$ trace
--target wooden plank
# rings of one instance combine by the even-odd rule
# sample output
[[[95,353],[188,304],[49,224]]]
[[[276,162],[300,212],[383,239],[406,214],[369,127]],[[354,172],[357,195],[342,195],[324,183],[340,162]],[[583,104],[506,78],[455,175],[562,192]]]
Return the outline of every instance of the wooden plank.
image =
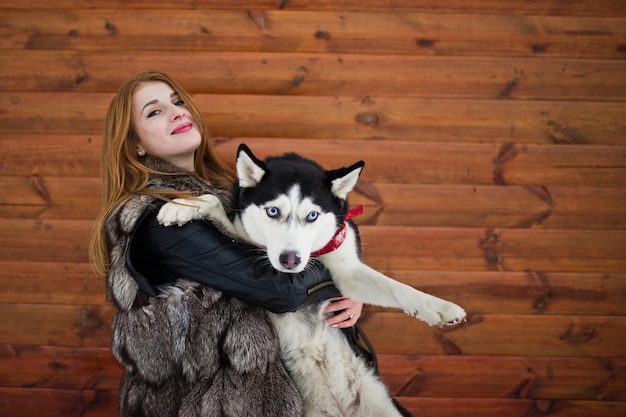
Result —
[[[429,327],[423,322],[409,317],[400,312],[368,312],[360,321],[376,351],[381,354],[405,354],[439,355],[443,354],[567,357],[621,357],[626,339],[626,316],[560,316],[493,314],[485,315],[470,313],[468,322],[455,328],[438,329]],[[74,347],[109,347],[111,334],[110,326],[114,307],[102,306],[49,305],[37,304],[13,304],[1,303],[0,310],[6,319],[0,325],[0,344],[48,345]]]
[[[131,9],[135,8],[148,9],[176,9],[209,10],[221,9],[250,10],[312,10],[401,12],[414,11],[434,11],[446,13],[459,12],[495,14],[505,13],[555,15],[626,16],[626,6],[619,0],[604,0],[600,2],[592,0],[580,0],[564,2],[557,0],[549,0],[538,2],[528,2],[524,0],[513,0],[509,1],[495,0],[449,0],[443,3],[438,0],[423,0],[418,3],[395,0],[344,0],[340,2],[329,0],[322,0],[312,3],[306,0],[290,0],[286,2],[277,2],[273,0],[214,0],[200,4],[194,0],[181,0],[175,5],[165,1],[136,0],[131,3],[123,0],[95,0],[90,2],[88,8]],[[19,8],[28,9],[59,9],[76,8],[76,0],[60,0],[52,5],[44,0],[25,0],[19,4]],[[18,7],[12,3],[10,7]]]
[[[88,263],[88,249],[90,236],[92,229],[93,221],[83,220],[75,220],[67,221],[63,220],[45,219],[14,220],[0,218],[0,228],[3,232],[0,236],[0,246],[4,248],[0,255],[0,261],[21,261],[75,263]]]
[[[576,358],[485,356],[418,356],[381,354],[377,356],[382,379],[387,385],[395,397],[450,397],[473,398],[489,397],[497,398],[572,400],[599,400],[626,401],[626,360],[622,358]]]
[[[505,311],[510,314],[585,315],[626,315],[626,275],[619,273],[566,273],[554,272],[548,273],[529,271],[517,272],[387,270],[386,274],[401,282],[445,299],[453,300],[475,314],[496,314]],[[25,262],[3,261],[0,265],[0,284],[4,290],[0,295],[0,302],[50,304],[108,305],[103,284],[94,274],[89,264],[67,264],[51,262]],[[384,311],[379,308],[368,306],[366,311]]]
[[[522,144],[539,143],[553,143],[623,145],[620,129],[622,116],[626,111],[626,103],[490,100],[396,98],[376,97],[344,97],[237,95],[200,95],[195,96],[196,103],[203,112],[212,134],[216,136],[296,138],[325,139],[329,138],[414,141],[514,143]],[[23,134],[58,134],[89,135],[102,131],[104,116],[112,95],[101,93],[6,93],[0,93],[0,104],[6,110],[0,114],[4,135]]]
[[[479,18],[472,14],[394,12],[390,10],[379,12],[362,12],[299,10],[258,10],[253,13],[246,10],[205,10],[202,14],[195,10],[175,9],[164,13],[159,9],[73,9],[7,9],[0,18],[0,47],[4,49],[23,49],[90,50],[102,52],[106,50],[175,51],[184,49],[189,51],[284,52],[317,52],[453,56],[530,56],[584,58],[623,58],[624,19],[613,15],[602,17],[521,15],[517,14],[482,14]]]
[[[626,265],[626,260],[622,248],[626,247],[626,234],[621,231],[603,231],[502,229],[488,230],[460,228],[416,228],[377,226],[365,226],[360,229],[363,240],[363,255],[366,262],[376,269],[383,271],[404,269],[415,270],[475,270],[524,271],[529,270],[547,272],[553,271],[586,272],[622,272]]]
[[[18,50],[4,52],[0,57],[0,91],[14,91],[17,85],[21,92],[104,92],[113,91],[133,74],[145,69],[157,67],[168,73],[179,72],[181,67],[189,68],[178,81],[188,89],[205,94],[257,94],[318,95],[463,98],[502,98],[532,100],[563,100],[624,101],[626,90],[623,75],[626,71],[626,60],[569,60],[564,64],[562,59],[484,58],[390,56],[321,54],[299,54],[171,51],[164,60],[163,52],[126,52],[26,51]],[[389,67],[394,68],[394,77],[388,77]],[[36,69],[43,67],[47,69],[44,74]],[[120,60],[129,63],[123,66],[119,65]]]
[[[504,272],[431,271],[390,270],[385,272],[391,277],[428,293],[457,302],[467,310],[480,314],[498,313],[504,311],[511,314],[603,315],[626,315],[626,276],[622,274],[577,273]],[[0,284],[4,290],[0,295],[0,302],[33,303],[108,305],[104,291],[104,285],[94,274],[89,264],[74,264],[0,261]],[[368,305],[368,311],[382,311]]]
[[[377,95],[391,97],[511,98],[530,100],[562,100],[623,101],[626,91],[622,76],[626,70],[626,62],[622,60],[569,60],[564,64],[562,59],[483,58],[387,56],[320,54],[297,54],[210,52],[169,52],[167,61],[163,59],[163,52],[121,52],[27,51],[18,50],[3,54],[0,60],[0,90],[13,91],[18,84],[21,91],[69,92],[73,91],[96,92],[114,91],[129,75],[147,68],[157,68],[172,73],[180,71],[181,67],[189,68],[179,82],[197,93],[226,94],[354,95],[359,96]],[[385,76],[390,67],[394,68],[394,77]],[[119,66],[119,60],[128,61],[129,65]],[[42,67],[48,68],[45,73],[35,70]]]
[[[67,304],[90,305],[108,305],[105,293],[104,283],[96,276],[90,264],[86,263],[72,263],[17,261],[10,260],[0,262],[0,286],[4,289],[0,294],[0,302],[13,303]]]
[[[461,100],[361,97],[282,97],[260,96],[211,96],[199,95],[196,100],[215,136],[255,136],[248,134],[254,131],[256,135],[273,137],[356,138],[375,140],[385,139],[469,142],[474,141],[532,143],[555,143],[555,132],[569,139],[556,139],[572,143],[599,144],[622,144],[621,137],[616,126],[620,126],[620,119],[626,110],[626,103],[607,103],[494,100]]]
[[[328,169],[344,166],[362,159],[367,164],[361,178],[362,183],[440,184],[546,186],[556,204],[554,210],[575,210],[565,196],[559,193],[554,187],[626,188],[626,146],[565,145],[528,145],[485,143],[407,141],[332,139],[308,139],[229,137],[214,137],[215,151],[225,161],[234,165],[238,145],[246,142],[259,157],[278,155],[288,151],[297,152],[308,158],[316,160]],[[28,178],[29,187],[34,176],[38,175],[45,185],[50,177],[99,177],[101,136],[77,135],[41,135],[28,133],[23,135],[0,134],[0,153],[2,157],[3,169],[0,179],[8,187],[8,176],[22,176]],[[87,189],[89,199],[99,197],[99,191]],[[592,200],[603,199],[600,195],[590,196]],[[614,197],[620,190],[606,192]]]
[[[530,356],[553,357],[622,357],[626,340],[626,317],[605,316],[581,317],[564,316],[510,315],[500,314],[486,315],[470,314],[467,323],[454,328],[439,329],[428,327],[424,322],[408,317],[404,313],[388,312],[372,312],[363,317],[360,321],[371,343],[378,354],[463,355],[492,356]]]
[[[580,229],[626,229],[626,189],[600,189],[545,187],[487,186],[458,186],[361,183],[349,198],[353,205],[364,204],[365,210],[364,215],[355,220],[360,224],[394,226],[473,227],[508,227],[571,228],[573,224]]]
[[[446,399],[401,397],[397,399],[414,413],[424,412],[442,417],[455,416],[460,412],[465,416],[485,417],[507,415],[523,415],[540,410],[550,410],[550,416],[585,417],[621,417],[626,409],[622,402],[600,401],[575,401],[476,399]],[[109,416],[117,411],[117,392],[87,391],[49,390],[26,388],[0,388],[0,395],[11,400],[1,403],[0,412],[11,410],[11,417],[31,417],[34,410],[38,416]],[[75,406],[76,412],[69,405]]]
[[[0,372],[0,387],[17,387],[68,389],[114,391],[118,389],[123,369],[112,356],[109,348],[75,348],[48,346],[4,345],[0,347],[0,361],[2,365]]]
[[[88,177],[43,177],[39,175],[28,177],[0,177],[0,186],[5,192],[0,198],[0,217],[7,218],[17,217],[22,218],[55,218],[85,220],[92,220],[97,216],[101,201],[101,183],[98,178]]]
[[[0,414],[13,417],[30,417],[34,416],[43,417],[109,417],[118,413],[118,396],[116,391],[100,391],[87,389],[75,390],[53,389],[19,388],[8,388],[0,387]]]
[[[6,319],[0,324],[0,344],[46,345],[76,347],[110,347],[111,325],[113,314],[113,307],[109,306],[29,304],[18,304],[0,303],[0,310]]]
[[[428,398],[411,398],[403,397],[398,399],[408,410],[417,415],[427,415],[441,417],[457,417],[461,415],[465,417],[491,417],[514,416],[524,417],[529,416],[574,417],[622,417],[626,411],[626,405],[622,402],[600,401],[553,401],[548,399],[532,400],[486,399],[468,399],[462,398],[450,399]]]
[[[626,256],[621,248],[626,247],[626,231],[585,230],[509,229],[437,228],[416,228],[385,226],[362,226],[364,259],[373,267],[380,270],[483,270],[520,271],[530,270],[546,272],[555,271],[586,272],[622,272],[626,265]],[[0,261],[25,261],[87,263],[87,249],[92,222],[84,220],[71,221],[50,219],[0,219],[0,230],[7,231],[0,236],[0,246],[6,248],[0,254]]]
[[[501,227],[521,228],[529,227],[566,229],[575,224],[580,229],[626,229],[626,188],[582,188],[497,186],[394,184],[361,182],[350,196],[352,205],[364,205],[365,213],[356,220],[360,225],[458,227]],[[0,185],[6,192],[0,196],[0,218],[41,218],[91,220],[97,215],[100,204],[100,180],[92,177],[18,177],[0,176]]]
[[[626,316],[626,273],[578,273],[556,272],[545,273],[532,271],[517,272],[451,271],[387,270],[385,274],[399,281],[425,292],[456,303],[474,314],[524,314],[587,316]],[[383,311],[385,309],[367,306],[366,311]]]
[[[94,135],[51,135],[47,134],[39,135],[31,132],[24,135],[0,135],[0,153],[3,166],[2,175],[15,175],[35,179],[37,176],[45,182],[45,177],[52,176],[75,177],[98,177],[100,173],[100,164],[102,140],[102,131],[94,130]],[[98,190],[96,194],[101,194]],[[31,183],[29,179],[29,188]]]
[[[297,152],[308,158],[318,161],[327,169],[344,166],[363,159],[366,164],[360,181],[367,183],[383,182],[387,183],[460,184],[485,184],[538,186],[615,187],[626,188],[626,146],[602,146],[565,144],[545,145],[501,143],[430,142],[417,136],[409,141],[369,140],[352,140],[337,135],[337,139],[297,139],[242,137],[215,137],[215,150],[224,161],[235,161],[237,148],[240,143],[246,143],[258,157],[263,158],[288,152]]]
[[[486,397],[539,399],[544,398],[559,399],[625,401],[626,381],[623,376],[626,364],[623,358],[576,358],[451,356],[416,356],[380,354],[378,360],[382,378],[394,395],[400,397],[454,397],[477,398]],[[73,348],[69,347],[5,345],[0,347],[0,359],[3,365],[0,375],[0,387],[25,387],[40,388],[116,390],[123,370],[111,355],[109,348]]]
[[[613,187],[626,188],[626,146],[573,145],[564,143],[547,145],[504,143],[431,142],[416,137],[409,141],[369,140],[354,140],[338,136],[334,139],[297,139],[246,137],[215,137],[215,151],[225,161],[235,161],[237,148],[240,143],[246,143],[258,157],[263,158],[288,152],[297,152],[308,158],[318,161],[327,169],[345,166],[362,159],[367,164],[359,181],[367,183],[382,182],[386,183],[459,184],[485,184],[557,187],[562,186],[591,187]]]
[[[622,417],[626,409],[623,402],[605,401],[562,401],[540,400],[488,399],[413,398],[402,397],[398,399],[410,411],[417,414],[434,415],[441,417],[457,417],[460,413],[467,417],[500,417],[504,415],[520,416],[543,415],[548,411],[550,416],[561,417]],[[117,393],[108,391],[35,389],[29,388],[0,388],[0,395],[4,399],[0,412],[10,412],[12,417],[30,417],[34,415],[45,417],[73,417],[82,416],[89,417],[110,416],[117,413]]]

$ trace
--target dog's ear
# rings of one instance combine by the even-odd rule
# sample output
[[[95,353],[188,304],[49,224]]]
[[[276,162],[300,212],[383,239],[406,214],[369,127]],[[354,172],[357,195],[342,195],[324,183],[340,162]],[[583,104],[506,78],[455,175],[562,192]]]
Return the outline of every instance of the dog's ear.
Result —
[[[245,144],[241,144],[238,150],[236,164],[236,168],[240,187],[243,188],[254,187],[259,183],[266,172],[265,164],[254,156],[249,148]]]
[[[353,189],[357,182],[364,166],[364,161],[359,161],[351,166],[326,172],[330,180],[331,192],[337,197],[344,200],[346,199],[349,192]]]

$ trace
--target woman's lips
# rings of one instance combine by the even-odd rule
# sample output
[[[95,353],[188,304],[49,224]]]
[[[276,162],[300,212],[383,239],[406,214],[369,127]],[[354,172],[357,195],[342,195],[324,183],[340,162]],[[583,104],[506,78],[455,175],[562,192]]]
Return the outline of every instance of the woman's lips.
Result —
[[[174,129],[171,133],[173,135],[186,132],[192,129],[193,126],[192,123],[183,123]]]

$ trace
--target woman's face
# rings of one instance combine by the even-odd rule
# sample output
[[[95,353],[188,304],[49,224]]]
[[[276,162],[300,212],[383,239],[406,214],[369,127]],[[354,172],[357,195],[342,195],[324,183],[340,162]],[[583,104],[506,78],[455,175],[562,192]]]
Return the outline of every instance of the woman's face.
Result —
[[[134,93],[132,99],[132,117],[138,140],[137,152],[161,158],[187,171],[194,171],[194,153],[201,142],[201,135],[185,104],[178,95],[168,84],[158,81],[143,83]]]

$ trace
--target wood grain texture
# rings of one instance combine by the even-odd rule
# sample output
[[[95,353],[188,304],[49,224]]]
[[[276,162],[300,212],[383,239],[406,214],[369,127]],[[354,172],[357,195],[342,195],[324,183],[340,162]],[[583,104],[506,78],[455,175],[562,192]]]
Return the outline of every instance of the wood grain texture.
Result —
[[[623,272],[626,264],[626,255],[622,249],[626,243],[626,231],[582,230],[437,228],[422,227],[364,226],[360,228],[363,238],[363,252],[365,260],[373,267],[383,271],[391,269],[416,270],[466,270],[523,271],[530,270],[548,272],[566,271],[577,272]],[[87,251],[92,224],[89,220],[21,219],[0,219],[0,227],[6,231],[0,237],[0,244],[5,248],[0,254],[0,261],[20,261],[81,263],[88,262]]]
[[[460,413],[468,417],[498,417],[504,415],[539,415],[550,411],[550,416],[567,417],[621,417],[625,410],[622,402],[608,401],[571,401],[492,399],[444,399],[400,397],[399,401],[415,414],[426,413],[443,417],[456,417]],[[14,410],[13,417],[29,417],[34,414],[45,417],[78,416],[94,417],[109,416],[117,407],[117,394],[111,391],[77,390],[65,390],[10,388],[0,388],[0,395],[6,399],[6,408]],[[36,395],[37,402],[32,401],[32,395]]]
[[[626,103],[587,102],[579,101],[535,101],[381,97],[375,95],[351,96],[217,95],[202,95],[195,97],[214,136],[297,138],[325,139],[333,138],[370,140],[374,141],[391,140],[454,143],[476,142],[534,144],[560,143],[586,145],[624,145],[619,136],[622,115],[626,112]],[[94,135],[102,132],[104,115],[112,95],[103,93],[17,93],[1,92],[0,103],[5,109],[0,115],[4,134],[65,134]]]
[[[272,0],[214,0],[200,4],[195,0],[182,0],[175,4],[163,1],[135,0],[131,3],[121,0],[96,0],[90,3],[90,8],[129,9],[137,8],[152,9],[156,6],[166,10],[172,9],[213,10],[225,9],[244,10],[305,10],[310,11],[321,10],[397,12],[431,10],[446,14],[453,12],[492,14],[520,14],[614,16],[626,16],[626,8],[620,0],[576,0],[565,3],[558,0],[547,0],[539,3],[520,0],[513,0],[505,2],[501,0],[449,0],[444,4],[437,0],[426,0],[416,3],[399,0],[369,0],[365,2],[358,0],[344,0],[340,2],[329,0],[322,0],[312,3],[306,0],[291,0],[278,3]],[[45,0],[26,0],[20,3],[20,8],[31,9],[71,9],[77,6],[75,0],[60,0],[53,5]]]
[[[382,354],[465,355],[576,357],[622,357],[626,335],[624,331],[626,320],[622,317],[602,316],[586,317],[526,315],[522,316],[505,314],[483,315],[470,313],[467,323],[454,328],[434,329],[420,321],[397,312],[371,312],[362,320],[364,329],[377,352]]]
[[[30,260],[22,261],[9,260],[4,262],[0,262],[0,286],[4,289],[0,294],[0,302],[6,303],[96,305],[108,305],[105,293],[105,285],[96,275],[91,265],[87,263],[35,262]]]
[[[456,13],[442,15],[435,13],[357,11],[271,10],[212,10],[210,14],[186,9],[169,10],[166,16],[157,9],[121,9],[9,10],[1,16],[0,46],[33,50],[82,50],[97,51],[131,49],[162,51],[167,50],[222,51],[252,52],[257,51],[359,53],[386,55],[394,54],[432,56],[529,56],[583,58],[623,58],[624,17],[617,15],[600,17],[590,16],[501,14],[497,15],[483,14],[478,20],[475,15]]]
[[[398,184],[361,182],[350,197],[351,204],[364,206],[364,214],[355,220],[361,225],[460,227],[552,228],[561,229],[570,228],[573,222],[586,229],[626,229],[625,209],[623,203],[626,199],[626,192],[618,188],[539,187],[523,186],[448,185],[442,184]],[[0,196],[0,215],[7,218],[72,219],[88,220],[95,218],[100,202],[100,180],[94,177],[64,177],[31,175],[4,177],[1,181],[6,193]]]
[[[319,161],[326,169],[341,167],[363,159],[367,163],[359,182],[424,185],[456,184],[463,185],[515,185],[545,188],[549,191],[554,187],[626,188],[626,146],[622,145],[526,144],[507,143],[437,142],[416,139],[408,141],[354,139],[347,138],[322,139],[247,137],[225,137],[215,136],[214,140],[216,153],[226,162],[234,166],[238,144],[245,143],[260,157],[280,155],[286,152],[297,152],[308,158]],[[0,134],[0,153],[2,157],[4,175],[30,178],[37,175],[45,182],[47,177],[98,177],[100,172],[100,159],[101,134],[88,135],[32,134]],[[537,189],[529,188],[529,194],[537,193]],[[94,189],[92,196],[100,193]]]
[[[383,13],[372,11],[295,10],[288,7],[281,10],[272,8],[237,10],[218,9],[204,12],[180,8],[163,13],[158,8],[130,9],[71,9],[7,10],[0,19],[0,46],[10,49],[111,51],[115,50],[160,51],[214,51],[315,52],[418,55],[427,56],[514,56],[563,57],[587,59],[610,58],[623,58],[624,15],[615,14],[604,17],[563,15],[482,14],[479,19],[474,14],[450,13],[443,15],[436,13],[405,11],[398,13]]]
[[[423,322],[398,312],[381,312],[371,311],[362,319],[363,327],[376,350],[381,354],[464,355],[580,357],[621,357],[626,336],[624,330],[626,323],[623,317],[607,316],[586,316],[582,317],[499,314],[470,314],[468,322],[453,329],[433,329]],[[94,348],[110,345],[110,324],[113,314],[113,307],[107,306],[54,305],[44,304],[12,304],[2,303],[0,310],[9,320],[0,324],[0,344],[20,344]],[[484,340],[491,341],[485,345]]]
[[[49,417],[109,417],[118,411],[117,403],[118,399],[117,391],[111,391],[87,389],[70,390],[66,389],[31,388],[10,388],[1,387],[0,396],[3,400],[3,410],[10,410],[11,417],[30,417],[34,416]]]
[[[435,415],[439,417],[455,417],[460,414],[467,417],[499,417],[504,415],[523,416],[537,416],[546,415],[558,417],[621,417],[626,410],[622,402],[602,401],[581,401],[525,400],[493,399],[472,399],[456,398],[451,400],[447,399],[430,399],[409,397],[399,399],[408,409],[418,415],[422,413],[426,415]]]
[[[492,314],[500,312],[505,308],[508,314],[587,315],[626,316],[626,275],[622,273],[570,273],[525,271],[521,272],[473,271],[386,270],[386,274],[418,289],[445,299],[453,299],[468,310],[478,314]],[[5,261],[0,263],[0,283],[4,289],[0,296],[0,302],[39,304],[58,303],[80,305],[107,305],[103,282],[96,278],[89,264],[76,264],[53,262]],[[379,308],[368,306],[368,311],[384,311]],[[36,286],[39,291],[31,291]]]
[[[119,383],[123,369],[112,356],[109,347],[83,348],[55,346],[13,345],[1,345],[0,350],[0,359],[3,365],[0,375],[0,382],[3,387],[26,387],[46,389],[55,389],[115,391],[119,388]]]
[[[541,59],[507,58],[416,57],[403,55],[360,55],[281,53],[186,52],[171,51],[169,59],[164,63],[160,52],[137,51],[121,57],[118,52],[30,51],[19,50],[0,56],[0,91],[10,91],[18,84],[21,91],[56,92],[99,92],[113,90],[132,74],[147,68],[158,68],[169,73],[179,73],[181,67],[190,68],[181,74],[178,81],[199,94],[253,94],[270,95],[278,93],[302,96],[366,96],[374,100],[378,97],[492,98],[535,100],[560,100],[619,101],[626,93],[622,80],[626,67],[626,60]],[[127,61],[128,65],[120,66],[119,59]],[[389,67],[394,68],[393,77],[389,73]],[[44,74],[37,69],[46,67]]]
[[[422,0],[321,0],[103,1],[0,1],[0,316],[0,416],[116,416],[121,368],[110,354],[112,308],[102,282],[93,272],[87,256],[89,236],[100,202],[100,157],[105,110],[121,82],[141,70],[167,70],[193,95],[209,126],[217,156],[233,165],[238,144],[247,143],[260,158],[293,150],[332,169],[363,160],[367,163],[349,203],[365,205],[365,213],[356,219],[362,231],[364,261],[409,286],[461,304],[469,314],[467,324],[436,330],[398,311],[366,306],[361,321],[378,353],[381,375],[393,394],[417,416],[514,417],[621,417],[626,415],[626,144],[624,140],[626,103],[626,3],[621,0]]]
[[[500,312],[511,314],[590,316],[602,315],[611,316],[624,316],[626,311],[625,299],[626,275],[622,273],[582,273],[540,272],[528,270],[523,272],[446,271],[402,270],[387,270],[387,275],[423,291],[445,299],[454,300],[468,311],[478,314],[496,314]],[[367,311],[385,311],[379,308],[368,306]]]
[[[500,398],[541,398],[585,400],[600,399],[605,400],[624,401],[624,391],[626,380],[623,375],[625,365],[623,358],[561,358],[521,356],[501,356],[496,359],[484,356],[462,356],[458,355],[436,356],[423,356],[382,354],[377,357],[381,374],[393,394],[400,397],[443,398],[450,397],[481,398],[480,392],[486,387]]]

